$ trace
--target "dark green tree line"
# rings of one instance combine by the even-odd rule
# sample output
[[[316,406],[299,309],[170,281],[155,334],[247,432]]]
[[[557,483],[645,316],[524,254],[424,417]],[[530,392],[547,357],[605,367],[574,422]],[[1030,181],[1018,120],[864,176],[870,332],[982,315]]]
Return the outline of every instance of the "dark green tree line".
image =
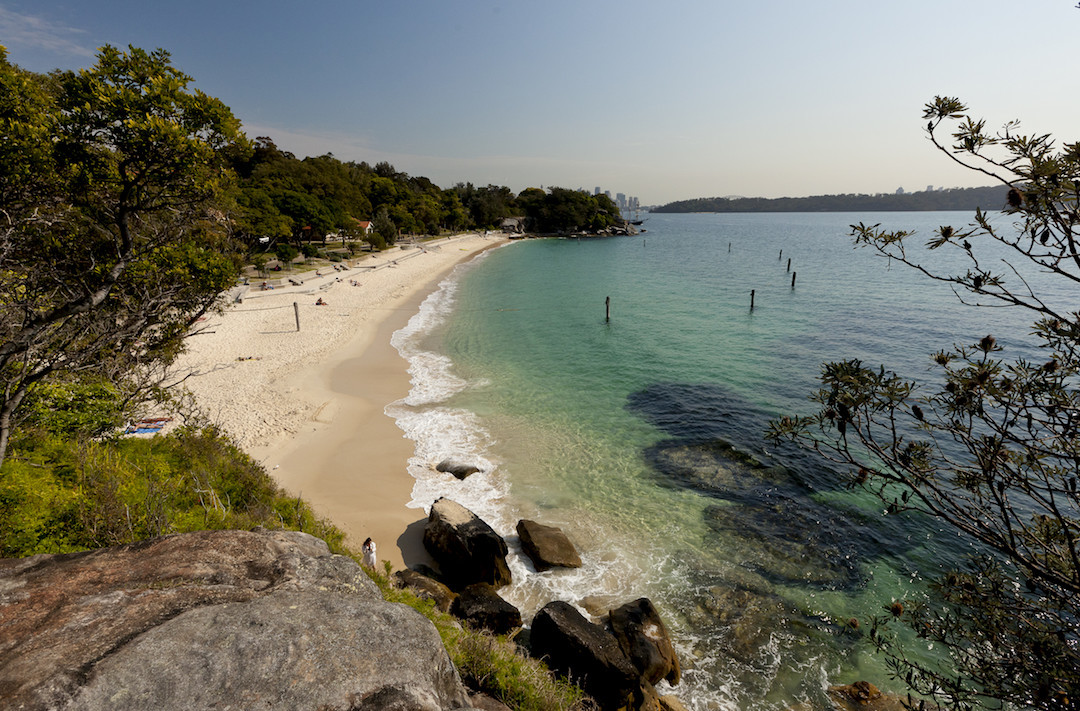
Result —
[[[105,46],[92,69],[41,75],[20,70],[0,51],[0,122],[5,139],[0,157],[0,395],[0,464],[27,395],[48,379],[97,375],[117,384],[152,364],[173,359],[189,327],[213,306],[219,294],[233,282],[238,267],[220,200],[230,184],[224,153],[246,150],[237,121],[223,103],[187,86],[191,79],[172,66],[167,51],[120,50]]]

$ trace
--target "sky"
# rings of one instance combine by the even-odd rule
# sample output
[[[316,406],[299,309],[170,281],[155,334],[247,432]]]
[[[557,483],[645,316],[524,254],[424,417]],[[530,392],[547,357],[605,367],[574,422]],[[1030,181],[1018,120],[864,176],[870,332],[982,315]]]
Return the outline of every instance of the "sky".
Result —
[[[279,147],[300,157],[330,153],[342,160],[392,163],[399,170],[449,188],[458,182],[504,185],[517,192],[527,187],[595,188],[637,196],[644,206],[691,198],[733,195],[777,197],[979,186],[993,181],[959,167],[929,144],[922,108],[937,95],[957,96],[993,130],[1019,118],[1023,131],[1080,141],[1080,12],[1074,0],[818,0],[814,2],[787,0],[548,0],[530,3],[519,0],[184,0],[0,0],[0,41],[13,63],[36,72],[92,67],[97,49],[106,44],[168,50],[175,66],[194,78],[192,86],[222,100],[242,122],[248,137],[269,136]]]

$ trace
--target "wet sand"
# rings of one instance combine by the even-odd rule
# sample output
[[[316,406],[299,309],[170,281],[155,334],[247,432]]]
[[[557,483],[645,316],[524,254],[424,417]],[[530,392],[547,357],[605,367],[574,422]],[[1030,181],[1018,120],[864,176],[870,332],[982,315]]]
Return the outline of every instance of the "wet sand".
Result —
[[[196,373],[185,382],[202,411],[221,426],[249,453],[264,464],[284,490],[303,498],[346,533],[348,544],[358,551],[366,536],[377,542],[379,561],[389,560],[395,569],[428,559],[420,541],[424,510],[407,508],[414,482],[406,467],[414,447],[383,409],[406,395],[410,387],[406,362],[389,343],[393,333],[403,327],[455,265],[486,249],[505,243],[506,239],[472,235],[424,244],[424,250],[394,250],[350,264],[350,271],[306,275],[301,286],[245,293],[242,302],[204,324],[204,332],[189,339],[189,350],[178,364],[177,373]],[[301,332],[296,332],[293,302],[300,308]],[[327,306],[314,306],[321,297]]]

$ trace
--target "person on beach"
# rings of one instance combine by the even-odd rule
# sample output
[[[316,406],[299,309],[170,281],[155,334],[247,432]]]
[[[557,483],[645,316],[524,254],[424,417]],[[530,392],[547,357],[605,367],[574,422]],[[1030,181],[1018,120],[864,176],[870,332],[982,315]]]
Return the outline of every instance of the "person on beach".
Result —
[[[363,565],[374,570],[376,566],[376,545],[369,536],[364,542],[362,546],[363,560]]]
[[[317,301],[315,305],[323,306],[328,304],[320,297]]]

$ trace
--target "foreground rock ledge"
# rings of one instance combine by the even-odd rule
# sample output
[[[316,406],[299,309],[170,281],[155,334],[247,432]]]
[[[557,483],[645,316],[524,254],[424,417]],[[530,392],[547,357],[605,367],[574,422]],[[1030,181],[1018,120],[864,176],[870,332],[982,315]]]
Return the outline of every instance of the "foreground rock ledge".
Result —
[[[0,560],[0,695],[8,709],[149,709],[261,708],[431,711],[469,707],[467,696],[431,622],[408,607],[385,602],[375,586],[351,559],[331,554],[323,541],[302,533],[258,530],[199,532],[84,553]]]

